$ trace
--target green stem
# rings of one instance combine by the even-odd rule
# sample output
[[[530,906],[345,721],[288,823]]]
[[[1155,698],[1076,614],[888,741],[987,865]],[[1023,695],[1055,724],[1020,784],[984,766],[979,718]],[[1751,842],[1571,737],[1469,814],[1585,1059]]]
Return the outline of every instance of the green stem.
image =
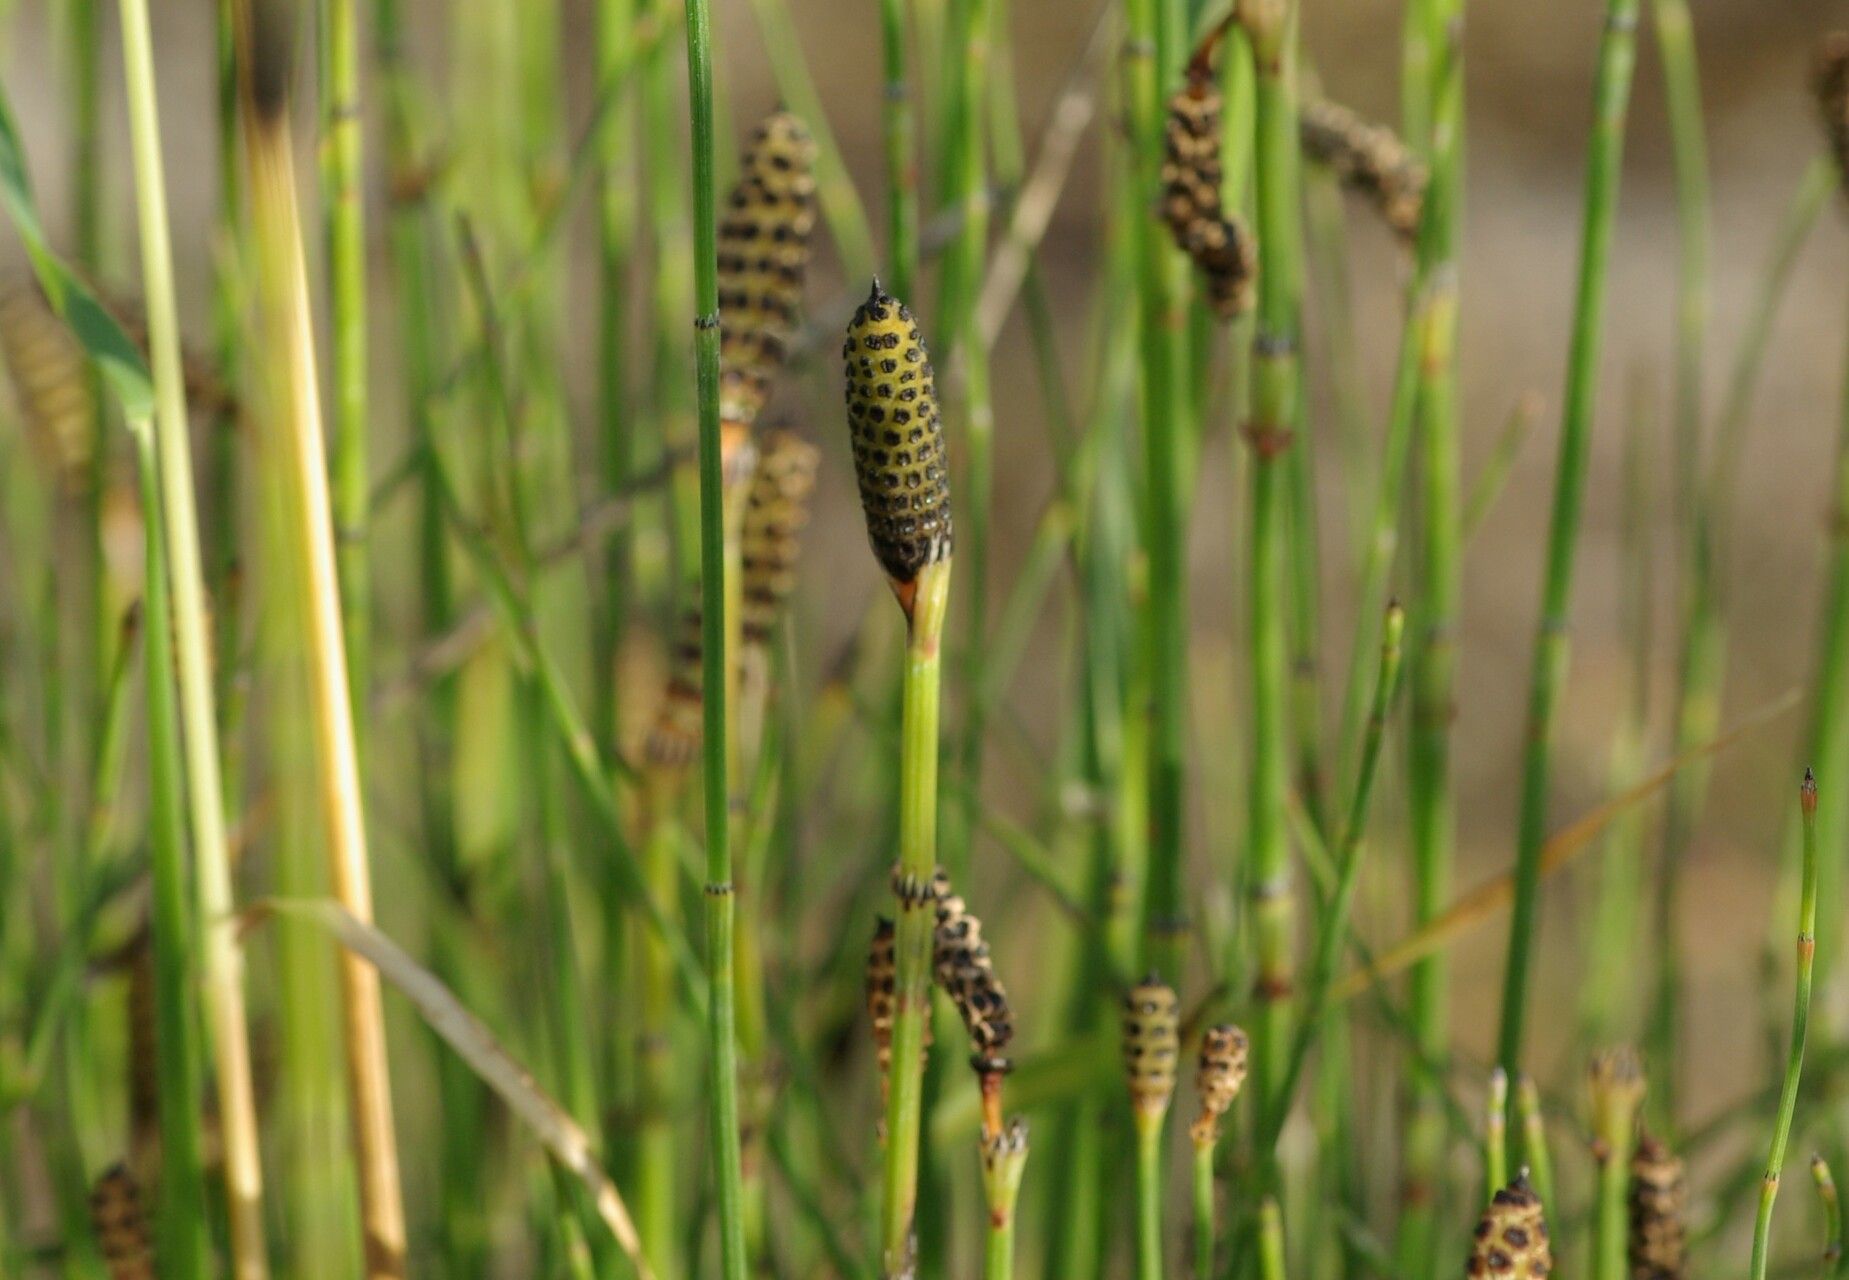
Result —
[[[708,959],[710,1087],[710,1135],[719,1226],[721,1273],[729,1280],[743,1280],[746,1273],[735,1027],[734,914],[727,769],[728,719],[725,621],[725,510],[719,436],[719,313],[717,270],[712,37],[709,0],[685,0],[692,149],[692,193],[695,283],[695,348],[698,402],[703,693],[703,779],[706,832],[705,939]]]
[[[1818,857],[1817,822],[1818,791],[1814,776],[1807,769],[1800,795],[1804,838],[1803,869],[1796,954],[1796,986],[1789,1047],[1755,1220],[1751,1268],[1751,1280],[1765,1280],[1771,1220],[1801,1080],[1809,1016],[1816,945]]]
[[[161,1139],[160,1274],[201,1279],[211,1274],[203,1208],[204,1195],[198,1103],[201,1080],[193,1007],[192,921],[189,914],[184,821],[181,798],[183,765],[173,683],[172,620],[167,588],[166,537],[157,484],[158,468],[150,423],[132,423],[145,520],[148,564],[145,593],[147,714],[150,743],[150,829],[153,893],[151,914],[155,969],[158,1063],[157,1081]]]
[[[1259,1274],[1262,1280],[1287,1280],[1285,1244],[1281,1212],[1275,1197],[1267,1197],[1261,1204],[1259,1219]]]
[[[1166,1108],[1152,1114],[1137,1112],[1135,1118],[1136,1163],[1135,1168],[1135,1280],[1163,1280],[1163,1167]]]
[[[1464,111],[1462,5],[1454,0],[1428,0],[1426,20],[1434,58],[1429,145],[1431,173],[1417,247],[1420,272],[1428,284],[1426,323],[1417,367],[1417,424],[1421,523],[1415,580],[1419,594],[1410,660],[1408,819],[1415,924],[1423,924],[1442,911],[1450,895],[1457,823],[1451,757],[1462,580],[1461,465],[1456,348],[1459,303],[1458,252],[1461,218]],[[1442,1176],[1445,1140],[1437,1080],[1416,1067],[1409,1075],[1403,1176],[1406,1211],[1401,1247],[1411,1275],[1421,1275],[1432,1263],[1436,1225],[1437,1185]],[[1441,1061],[1447,1049],[1448,967],[1442,956],[1421,960],[1410,975],[1408,1013],[1420,1061]]]
[[[1507,1136],[1509,1093],[1508,1077],[1499,1068],[1492,1071],[1486,1107],[1484,1173],[1488,1199],[1493,1199],[1496,1191],[1507,1185],[1507,1169],[1508,1165]]]
[[[910,1275],[913,1252],[912,1223],[916,1207],[923,1089],[924,1032],[930,1011],[931,949],[934,915],[930,901],[919,893],[899,895],[896,931],[896,1007],[891,1050],[891,1081],[887,1109],[880,1226],[881,1274],[891,1280]],[[898,876],[922,886],[929,883],[936,869],[941,647],[953,561],[948,558],[926,564],[916,580],[902,683]]]
[[[220,759],[185,400],[147,0],[120,0],[122,42],[136,180],[145,293],[156,396],[153,438],[173,611],[173,632],[195,875],[205,1010],[212,1040],[231,1235],[232,1273],[238,1280],[255,1280],[268,1274],[261,1209],[262,1186],[240,952],[234,933],[234,905],[224,819]]]
[[[1185,562],[1187,518],[1185,475],[1190,427],[1183,419],[1189,402],[1186,371],[1184,262],[1167,232],[1142,210],[1134,228],[1138,257],[1138,321],[1142,351],[1140,395],[1144,449],[1147,583],[1143,606],[1151,704],[1147,791],[1148,869],[1144,906],[1146,964],[1169,981],[1178,980],[1188,927],[1182,872],[1183,859],[1182,802],[1186,754],[1187,659]],[[1130,111],[1136,148],[1135,178],[1140,192],[1158,192],[1167,100],[1185,56],[1185,26],[1175,0],[1136,0],[1127,6]]]
[[[1554,1182],[1550,1148],[1547,1140],[1544,1117],[1536,1084],[1532,1076],[1524,1075],[1518,1081],[1515,1094],[1515,1104],[1522,1135],[1522,1148],[1532,1184],[1544,1204],[1554,1203]]]
[[[1618,196],[1624,128],[1635,61],[1636,0],[1609,0],[1595,87],[1595,120],[1589,149],[1577,298],[1541,603],[1530,681],[1513,903],[1498,1042],[1498,1061],[1513,1077],[1520,1073],[1528,984],[1539,903],[1541,847],[1545,841],[1553,717],[1568,671],[1568,610],[1590,448],[1590,437],[1597,384],[1607,265]]]
[[[1242,4],[1240,14],[1252,45],[1256,76],[1256,138],[1257,236],[1261,249],[1257,325],[1253,345],[1253,406],[1247,433],[1252,446],[1249,602],[1252,749],[1247,857],[1257,960],[1254,1080],[1261,1118],[1285,1104],[1280,1094],[1290,1051],[1293,904],[1286,815],[1289,786],[1288,710],[1290,683],[1287,625],[1290,589],[1286,574],[1289,462],[1301,414],[1299,366],[1298,139],[1294,61],[1296,20],[1294,3]]]
[[[1262,1116],[1255,1149],[1268,1153],[1276,1144],[1311,1047],[1329,1009],[1329,993],[1348,933],[1348,923],[1362,863],[1363,837],[1385,734],[1386,719],[1399,685],[1405,617],[1396,603],[1388,607],[1383,625],[1375,690],[1354,787],[1337,858],[1337,880],[1320,921],[1303,1016],[1294,1039],[1276,1103]]]
[[[887,170],[888,236],[887,256],[890,285],[895,297],[912,298],[919,263],[917,141],[913,97],[906,56],[907,0],[880,0],[880,11],[884,88],[884,111],[883,120]]]
[[[1211,1280],[1214,1275],[1215,1225],[1214,1166],[1215,1142],[1196,1140],[1193,1146],[1192,1186],[1195,1237],[1194,1242],[1194,1280]]]
[[[1836,1274],[1844,1251],[1842,1205],[1829,1165],[1821,1155],[1814,1155],[1811,1162],[1811,1170],[1825,1218],[1825,1245],[1822,1255],[1824,1277]]]
[[[370,501],[367,440],[369,419],[366,243],[363,198],[363,152],[356,0],[320,0],[322,24],[320,46],[322,130],[321,149],[331,342],[330,461],[338,571],[350,690],[358,722],[363,725],[370,653],[370,589],[367,530]]]

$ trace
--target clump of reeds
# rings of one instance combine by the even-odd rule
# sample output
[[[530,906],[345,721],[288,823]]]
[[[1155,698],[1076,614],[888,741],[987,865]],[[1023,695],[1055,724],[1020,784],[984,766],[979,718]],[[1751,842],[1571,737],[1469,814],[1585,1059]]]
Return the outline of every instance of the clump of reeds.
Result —
[[[1542,1200],[1530,1184],[1525,1169],[1511,1184],[1496,1192],[1478,1220],[1465,1272],[1473,1280],[1541,1280],[1553,1271],[1553,1259]]]
[[[1178,247],[1193,261],[1205,284],[1209,305],[1223,319],[1251,309],[1258,254],[1252,233],[1237,213],[1223,206],[1223,160],[1222,97],[1210,59],[1211,43],[1189,65],[1186,85],[1169,99],[1164,130],[1164,154],[1160,172],[1163,186],[1161,212]]]
[[[1647,1133],[1640,1135],[1631,1161],[1627,1258],[1633,1280],[1682,1280],[1686,1273],[1686,1221],[1687,1195],[1684,1163],[1664,1142]]]
[[[718,226],[717,278],[721,328],[720,408],[723,456],[729,468],[767,400],[796,326],[816,215],[815,142],[803,121],[788,111],[778,111],[757,126],[742,155],[739,176]]]
[[[1402,241],[1410,244],[1417,234],[1429,178],[1428,168],[1392,129],[1366,120],[1351,109],[1326,99],[1305,99],[1300,108],[1299,137],[1306,157],[1330,169],[1343,186],[1363,197]]]
[[[153,1243],[138,1181],[125,1165],[117,1164],[106,1170],[95,1182],[89,1196],[89,1211],[96,1242],[113,1280],[155,1280]]]

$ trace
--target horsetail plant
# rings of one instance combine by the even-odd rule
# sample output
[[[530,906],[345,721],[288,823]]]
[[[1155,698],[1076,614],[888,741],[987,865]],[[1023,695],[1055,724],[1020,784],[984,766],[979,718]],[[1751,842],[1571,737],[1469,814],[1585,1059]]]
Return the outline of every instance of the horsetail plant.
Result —
[[[983,1133],[985,1141],[997,1140],[1003,1132],[1002,1081],[1014,1066],[1007,1053],[1014,1034],[1013,1014],[1004,988],[994,968],[989,946],[982,936],[981,920],[969,911],[941,868],[934,877],[932,889],[936,918],[933,940],[933,968],[936,982],[950,998],[963,1023],[971,1044],[971,1067],[977,1074],[983,1101]]]
[[[1537,1194],[1546,1202],[1553,1198],[1554,1186],[1551,1152],[1538,1088],[1532,1075],[1523,1074],[1515,1085],[1515,1109],[1522,1136],[1522,1147],[1528,1163],[1528,1172]]]
[[[1244,1084],[1248,1070],[1249,1039],[1241,1029],[1230,1024],[1216,1024],[1203,1033],[1197,1065],[1196,1086],[1200,1110],[1189,1131],[1193,1147],[1193,1208],[1195,1224],[1194,1270],[1196,1280],[1210,1280],[1214,1273],[1215,1219],[1214,1184],[1214,1155],[1221,1133],[1221,1120],[1230,1110]]]
[[[1799,791],[1803,828],[1803,862],[1796,953],[1796,982],[1789,1046],[1755,1219],[1750,1273],[1752,1280],[1764,1280],[1767,1270],[1770,1226],[1801,1080],[1809,1019],[1816,944],[1819,857],[1817,835],[1818,786],[1814,776],[1807,768]]]
[[[1251,416],[1244,431],[1251,450],[1249,595],[1251,734],[1248,847],[1252,924],[1256,954],[1255,1081],[1261,1118],[1283,1103],[1278,1093],[1288,1062],[1291,1011],[1293,900],[1286,815],[1289,776],[1287,711],[1290,680],[1285,614],[1289,595],[1285,559],[1289,500],[1287,456],[1294,447],[1301,414],[1298,355],[1300,288],[1297,254],[1298,160],[1295,54],[1296,12],[1292,0],[1240,0],[1236,13],[1251,44],[1256,72],[1257,231],[1261,252],[1256,333],[1253,339]]]
[[[1176,1084],[1179,1055],[1179,1006],[1176,991],[1152,975],[1132,988],[1124,999],[1122,1034],[1123,1057],[1135,1131],[1135,1255],[1137,1280],[1161,1280],[1163,1273],[1162,1221],[1162,1170],[1165,1121]]]
[[[917,1194],[925,1026],[929,1012],[934,921],[940,663],[952,565],[953,532],[948,469],[932,370],[916,321],[904,305],[876,282],[848,326],[844,347],[847,414],[859,490],[871,545],[906,618],[908,632],[901,698],[899,857],[892,874],[896,905],[893,1019],[879,1236],[882,1275],[892,1280],[911,1274],[916,1247],[912,1230]]]
[[[1627,1269],[1627,1195],[1635,1134],[1645,1092],[1643,1067],[1634,1049],[1622,1045],[1594,1056],[1589,1073],[1594,1158],[1597,1165],[1597,1185],[1593,1227],[1591,1275],[1597,1280],[1623,1280]]]
[[[155,393],[155,411],[138,442],[146,496],[158,496],[158,518],[164,527],[164,571],[172,603],[171,633],[195,881],[197,935],[202,951],[202,983],[217,1085],[232,1275],[238,1280],[262,1280],[268,1273],[262,1212],[262,1175],[240,951],[233,933],[234,903],[224,817],[218,731],[184,389],[150,26],[146,0],[121,0],[120,16]],[[167,629],[163,620],[149,617],[150,657],[155,656],[154,631]]]
[[[1012,1279],[1017,1200],[1028,1152],[1028,1132],[1025,1120],[1013,1118],[997,1133],[982,1139],[983,1186],[988,1209],[985,1247],[984,1280],[1008,1280]]]
[[[712,1178],[718,1212],[721,1274],[728,1280],[743,1280],[747,1274],[736,1051],[735,911],[728,783],[729,720],[726,657],[726,555],[723,432],[721,418],[722,321],[718,273],[719,251],[716,207],[712,32],[709,0],[686,0],[686,46],[693,163],[694,317],[698,422],[700,570],[704,712],[702,769],[705,821],[705,938],[708,970],[709,1126]]]
[[[1515,891],[1503,988],[1497,1059],[1512,1075],[1520,1072],[1531,959],[1539,908],[1540,852],[1546,836],[1553,721],[1568,667],[1568,616],[1597,388],[1607,268],[1618,197],[1624,129],[1635,62],[1636,0],[1609,0],[1594,91],[1595,119],[1588,155],[1577,293],[1541,604],[1532,657],[1517,838]]]

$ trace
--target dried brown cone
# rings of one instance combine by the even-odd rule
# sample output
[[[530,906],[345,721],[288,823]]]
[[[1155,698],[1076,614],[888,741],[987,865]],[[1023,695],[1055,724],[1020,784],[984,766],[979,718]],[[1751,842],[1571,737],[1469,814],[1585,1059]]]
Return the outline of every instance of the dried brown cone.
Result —
[[[89,1198],[91,1222],[98,1246],[113,1280],[154,1280],[155,1275],[151,1237],[138,1182],[124,1165],[117,1164],[104,1172],[94,1185]]]
[[[1188,83],[1169,100],[1164,135],[1162,215],[1178,247],[1189,256],[1203,276],[1211,309],[1224,319],[1249,309],[1253,302],[1257,262],[1255,241],[1240,218],[1224,209],[1222,200],[1221,97],[1210,67],[1203,62],[1190,66]]]
[[[747,498],[740,536],[742,606],[740,614],[741,638],[746,645],[767,646],[783,608],[795,588],[801,532],[808,523],[819,458],[816,446],[791,431],[774,431],[765,436]]]
[[[670,655],[667,687],[645,740],[643,752],[645,764],[654,771],[675,772],[688,768],[700,751],[703,735],[703,644],[701,608],[696,604],[682,611]]]
[[[1013,1015],[1004,987],[995,971],[988,943],[983,940],[981,922],[952,890],[944,872],[940,868],[934,881],[936,920],[934,936],[934,971],[936,980],[956,1006],[971,1041],[973,1069],[982,1075],[1001,1075],[1012,1069],[1006,1052],[1013,1035]]]
[[[1846,187],[1849,187],[1849,31],[1833,31],[1824,37],[1814,58],[1811,82],[1821,125]]]
[[[1153,975],[1134,986],[1125,998],[1123,1017],[1123,1049],[1127,1082],[1134,1111],[1139,1122],[1159,1120],[1168,1108],[1175,1089],[1179,1054],[1179,1004],[1176,992]]]
[[[1429,176],[1426,166],[1390,128],[1367,121],[1345,106],[1319,99],[1303,102],[1300,111],[1300,146],[1311,160],[1330,169],[1344,187],[1361,195],[1370,202],[1390,229],[1408,244],[1416,238]]]
[[[1219,1024],[1208,1028],[1203,1034],[1198,1063],[1196,1085],[1200,1103],[1200,1113],[1190,1130],[1195,1143],[1211,1145],[1218,1138],[1219,1122],[1234,1103],[1247,1076],[1249,1041],[1243,1030],[1230,1024]]]
[[[1552,1272],[1551,1250],[1542,1202],[1528,1182],[1525,1169],[1511,1184],[1496,1192],[1477,1223],[1465,1274],[1473,1280],[1539,1280]]]
[[[866,1006],[878,1063],[883,1097],[889,1078],[893,1029],[896,1013],[896,934],[894,922],[887,916],[876,917],[876,927],[870,944],[866,967],[865,986]],[[924,1026],[924,1047],[927,1053],[931,1043],[932,1031],[928,1018]]]
[[[932,370],[917,324],[908,309],[876,282],[849,324],[843,350],[846,374],[846,403],[857,479],[870,542],[879,562],[903,598],[923,568],[952,555],[953,535],[948,465]]]
[[[66,493],[80,492],[86,487],[93,452],[96,411],[85,355],[78,340],[52,308],[36,280],[26,276],[9,282],[0,294],[0,357],[4,362],[28,441],[41,462],[55,471]]]
[[[727,457],[755,423],[782,363],[797,320],[816,216],[815,143],[805,125],[795,115],[782,110],[765,119],[752,134],[741,159],[739,176],[717,230],[717,261],[721,335],[720,413]]]
[[[1632,1280],[1680,1280],[1686,1273],[1686,1190],[1684,1162],[1663,1143],[1646,1133],[1640,1136],[1630,1165],[1629,1216],[1627,1254]]]

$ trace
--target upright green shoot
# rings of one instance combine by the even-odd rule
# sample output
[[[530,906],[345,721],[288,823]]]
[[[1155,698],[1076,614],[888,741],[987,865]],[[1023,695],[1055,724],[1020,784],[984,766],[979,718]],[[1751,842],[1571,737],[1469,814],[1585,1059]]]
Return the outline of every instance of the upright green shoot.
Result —
[[[1520,1075],[1528,985],[1539,910],[1541,851],[1547,828],[1553,718],[1568,671],[1568,617],[1597,389],[1607,267],[1617,205],[1625,125],[1634,65],[1638,0],[1609,0],[1594,90],[1595,116],[1588,154],[1578,284],[1540,609],[1530,677],[1516,856],[1515,885],[1498,1041],[1498,1062],[1513,1077]]]
[[[1817,836],[1818,787],[1815,777],[1807,769],[1800,791],[1804,844],[1796,959],[1796,984],[1789,1046],[1755,1219],[1750,1275],[1752,1280],[1764,1280],[1767,1272],[1770,1226],[1801,1081],[1809,1018],[1816,945],[1819,855]]]

